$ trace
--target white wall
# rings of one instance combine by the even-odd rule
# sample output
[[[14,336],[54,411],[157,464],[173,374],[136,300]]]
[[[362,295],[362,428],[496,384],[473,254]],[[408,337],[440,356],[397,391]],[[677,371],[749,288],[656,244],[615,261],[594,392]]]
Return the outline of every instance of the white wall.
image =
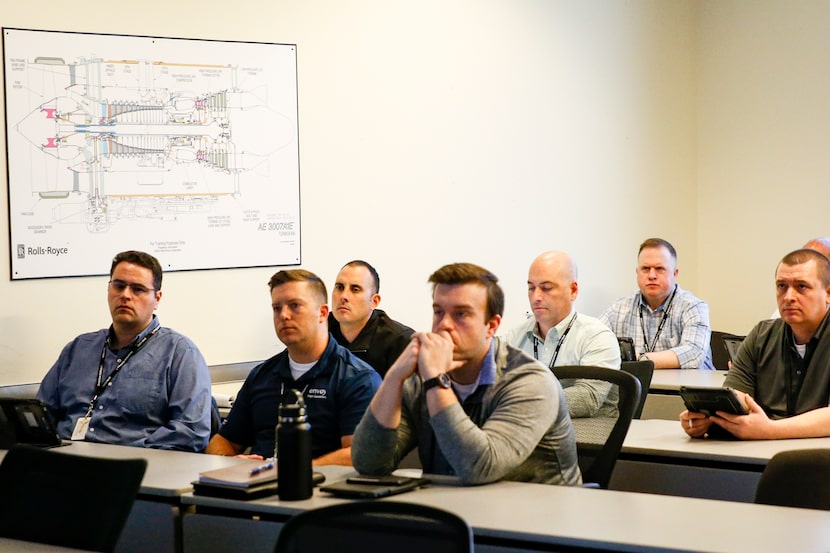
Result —
[[[706,0],[698,4],[698,141],[697,168],[699,187],[698,237],[699,293],[711,303],[713,328],[745,334],[758,321],[775,310],[774,270],[779,259],[815,236],[830,235],[828,212],[830,204],[830,36],[830,1],[740,0]]]
[[[0,0],[0,26],[24,28],[296,43],[298,48],[303,267],[318,273],[330,284],[342,263],[353,258],[367,258],[381,272],[383,305],[392,316],[419,329],[428,328],[431,314],[427,276],[446,262],[469,261],[486,266],[500,276],[507,295],[506,326],[518,322],[526,310],[525,280],[528,262],[543,249],[569,250],[580,265],[580,309],[596,315],[615,298],[633,290],[636,247],[647,236],[662,236],[673,242],[680,252],[681,284],[693,290],[706,275],[697,265],[700,235],[697,202],[711,203],[696,184],[695,129],[695,4],[690,1],[522,0],[425,0],[407,3],[387,0],[240,0],[232,5],[151,0],[127,6],[96,0],[80,2]],[[159,314],[163,323],[192,337],[211,364],[262,359],[280,350],[271,325],[267,279],[277,268],[167,273]],[[9,282],[7,239],[0,241],[0,384],[38,381],[66,343],[78,333],[107,326],[106,277]],[[0,226],[8,226],[6,196],[0,198]],[[115,252],[99,252],[103,271]]]

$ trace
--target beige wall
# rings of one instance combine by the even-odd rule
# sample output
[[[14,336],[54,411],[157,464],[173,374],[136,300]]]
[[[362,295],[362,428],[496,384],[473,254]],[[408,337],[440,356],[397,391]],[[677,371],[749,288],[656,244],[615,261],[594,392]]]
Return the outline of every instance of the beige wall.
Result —
[[[713,320],[740,326],[758,315],[723,318],[721,307],[732,308],[734,300],[716,278],[739,246],[727,229],[753,227],[753,235],[768,236],[775,198],[754,205],[755,175],[740,179],[745,192],[729,192],[730,207],[721,204],[721,182],[733,183],[731,163],[744,162],[747,171],[773,178],[757,166],[774,160],[773,152],[732,148],[743,157],[729,160],[721,148],[696,145],[699,135],[712,142],[726,139],[718,129],[733,95],[721,98],[717,85],[725,74],[735,95],[744,90],[737,70],[747,57],[760,64],[770,47],[739,23],[749,4],[680,1],[534,0],[424,0],[414,3],[379,0],[241,0],[231,5],[150,0],[130,6],[95,0],[81,2],[0,0],[0,25],[8,27],[292,43],[298,44],[303,267],[318,273],[330,284],[342,263],[355,257],[369,260],[381,271],[383,305],[394,317],[423,330],[431,321],[427,275],[443,263],[464,260],[483,264],[500,276],[508,297],[505,327],[519,322],[526,310],[525,281],[528,262],[540,251],[553,248],[570,251],[580,265],[580,310],[596,315],[615,298],[633,290],[636,247],[646,236],[663,235],[680,249],[681,285],[712,298]],[[0,384],[38,381],[66,343],[77,334],[108,325],[104,277],[9,282],[8,240],[0,240]],[[168,273],[159,313],[163,323],[192,337],[211,364],[262,359],[281,349],[272,330],[266,281],[275,268]],[[763,138],[767,125],[753,129],[757,116],[784,118],[779,127],[796,125],[783,110],[800,104],[792,101],[742,118],[744,132],[767,145],[786,137]],[[808,121],[798,116],[799,134],[790,131],[788,151],[802,160],[816,158],[817,141],[806,150],[797,147]],[[732,53],[735,60],[723,67],[716,47],[730,38],[763,50]],[[818,223],[754,249],[758,256],[819,231]],[[799,39],[798,55],[811,54],[811,67],[818,67],[818,48],[794,28],[779,38]],[[777,75],[758,72],[748,93],[778,83]],[[745,303],[770,312],[772,303],[754,288]],[[6,195],[0,195],[0,226],[8,226]],[[747,213],[731,228],[727,216],[737,208]],[[99,252],[103,271],[115,252]],[[808,101],[804,115],[818,113]],[[815,172],[820,164],[815,160],[805,172]],[[696,49],[696,37],[708,43]],[[816,31],[815,41],[830,33]]]
[[[774,271],[779,259],[814,236],[829,235],[828,207],[830,203],[830,22],[830,2],[806,0],[791,2],[780,0],[708,0],[697,4],[697,80],[699,91],[697,110],[697,163],[699,209],[697,222],[699,292],[711,305],[713,328],[745,334],[757,320],[767,317],[775,309]]]

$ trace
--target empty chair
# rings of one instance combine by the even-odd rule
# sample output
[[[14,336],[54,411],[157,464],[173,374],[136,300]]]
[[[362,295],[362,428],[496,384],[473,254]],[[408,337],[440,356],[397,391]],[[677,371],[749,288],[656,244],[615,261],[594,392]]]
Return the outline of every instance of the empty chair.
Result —
[[[639,403],[641,392],[639,380],[631,374],[625,371],[592,366],[562,366],[552,368],[557,379],[588,379],[605,381],[617,386],[619,394],[618,407],[619,416],[615,418],[600,417],[580,418],[573,419],[580,465],[584,484],[588,486],[607,488],[615,465],[634,413]]]
[[[0,536],[21,540],[102,552],[113,551],[137,495],[147,464],[145,459],[108,459],[81,456],[26,446],[16,446],[8,451],[0,466]]]
[[[739,343],[746,337],[718,331],[711,331],[710,343],[712,354],[713,365],[716,369],[723,370],[728,370],[728,364],[732,356],[736,351],[735,345]]]
[[[762,473],[756,492],[755,502],[764,504],[830,510],[830,449],[805,449],[780,452],[772,457]]]
[[[280,532],[275,549],[275,553],[316,553],[326,551],[341,553],[362,553],[380,551],[388,551],[396,553],[469,553],[473,551],[472,531],[468,524],[458,515],[433,507],[393,501],[380,500],[351,502],[305,511],[289,519]]]
[[[642,413],[652,378],[654,369],[654,365],[653,361],[646,359],[641,361],[624,361],[621,365],[621,369],[635,376],[640,382],[640,397],[634,412],[633,419],[639,419]]]

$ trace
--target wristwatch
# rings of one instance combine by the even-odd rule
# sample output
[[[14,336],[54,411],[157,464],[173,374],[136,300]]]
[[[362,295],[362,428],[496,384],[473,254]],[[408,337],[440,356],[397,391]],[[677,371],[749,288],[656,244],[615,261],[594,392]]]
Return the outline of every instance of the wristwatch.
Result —
[[[451,386],[451,379],[446,373],[442,373],[437,376],[424,381],[423,384],[423,389],[425,392],[435,387],[450,388]]]

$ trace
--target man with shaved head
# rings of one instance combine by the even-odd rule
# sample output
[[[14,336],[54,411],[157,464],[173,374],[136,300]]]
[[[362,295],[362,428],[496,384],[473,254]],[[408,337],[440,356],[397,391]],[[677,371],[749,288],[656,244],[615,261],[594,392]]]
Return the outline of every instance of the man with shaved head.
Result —
[[[507,336],[508,343],[530,355],[550,369],[556,366],[587,365],[619,369],[621,362],[620,349],[616,338],[609,328],[597,319],[575,311],[573,306],[578,294],[577,266],[566,252],[549,251],[538,255],[529,268],[527,284],[528,297],[533,316],[509,332]],[[616,388],[605,382],[581,379],[562,382],[571,417],[616,416],[618,395]]]

